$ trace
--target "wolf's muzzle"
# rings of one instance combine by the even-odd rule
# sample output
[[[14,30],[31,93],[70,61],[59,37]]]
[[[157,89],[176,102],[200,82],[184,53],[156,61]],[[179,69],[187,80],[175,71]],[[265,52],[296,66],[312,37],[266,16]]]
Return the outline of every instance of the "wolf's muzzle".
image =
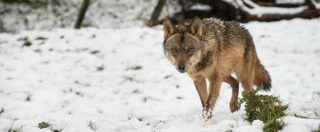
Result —
[[[179,64],[178,66],[178,70],[180,73],[184,73],[185,71],[185,65],[183,64]]]

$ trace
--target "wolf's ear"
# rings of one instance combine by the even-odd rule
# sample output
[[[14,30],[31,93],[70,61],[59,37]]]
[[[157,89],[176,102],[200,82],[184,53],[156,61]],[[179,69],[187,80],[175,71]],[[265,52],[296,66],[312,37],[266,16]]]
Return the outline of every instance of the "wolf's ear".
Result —
[[[177,32],[177,31],[176,27],[171,23],[171,21],[167,18],[166,17],[163,23],[164,34],[164,38],[166,39],[171,35]]]
[[[198,38],[200,39],[202,37],[203,31],[203,25],[202,21],[199,17],[195,17],[192,22],[189,26],[188,28],[188,32],[192,34]]]

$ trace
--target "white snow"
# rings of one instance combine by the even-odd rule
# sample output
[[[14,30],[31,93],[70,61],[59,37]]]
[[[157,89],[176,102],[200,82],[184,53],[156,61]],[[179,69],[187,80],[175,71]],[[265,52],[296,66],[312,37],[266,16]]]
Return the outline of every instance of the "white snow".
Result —
[[[211,7],[208,5],[200,4],[196,4],[194,5],[189,9],[196,10],[211,10]]]
[[[244,120],[244,107],[234,113],[230,113],[229,106],[231,91],[228,85],[224,84],[217,104],[214,110],[212,119],[205,123],[201,118],[201,108],[200,101],[192,82],[185,74],[179,74],[164,56],[162,48],[163,34],[161,26],[153,28],[137,27],[117,29],[111,28],[99,29],[87,28],[79,30],[65,29],[56,29],[49,31],[27,31],[16,34],[0,33],[0,108],[5,109],[0,115],[0,131],[6,131],[10,128],[21,128],[24,132],[51,131],[50,128],[38,129],[38,123],[47,122],[51,124],[51,129],[60,130],[67,132],[80,132],[94,131],[88,126],[91,121],[100,132],[148,132],[152,131],[179,132],[239,131],[252,132],[262,131],[263,123],[257,120],[251,124]],[[273,84],[273,91],[263,93],[278,96],[289,105],[288,114],[283,121],[288,125],[281,131],[288,132],[296,131],[307,132],[317,129],[320,123],[320,25],[320,19],[305,20],[301,19],[293,19],[295,20],[266,23],[260,22],[252,22],[245,25],[252,33],[260,59],[272,76]],[[29,47],[22,47],[23,41],[18,39],[28,37],[33,44]],[[44,37],[48,40],[39,40],[38,37]]]
[[[276,0],[276,3],[279,4],[289,4],[287,3],[294,4],[300,4],[305,3],[305,0]]]
[[[246,12],[250,14],[259,16],[259,17],[265,14],[296,14],[301,12],[306,9],[307,9],[307,6],[301,6],[293,8],[289,8],[273,7],[266,7],[260,6],[256,4],[250,0],[236,0],[237,7],[238,7],[242,9]],[[231,3],[229,2],[233,3],[233,2],[229,0],[224,0],[229,3]],[[247,6],[244,5],[248,5],[253,8],[250,8]],[[235,4],[231,4],[234,5],[236,5]]]

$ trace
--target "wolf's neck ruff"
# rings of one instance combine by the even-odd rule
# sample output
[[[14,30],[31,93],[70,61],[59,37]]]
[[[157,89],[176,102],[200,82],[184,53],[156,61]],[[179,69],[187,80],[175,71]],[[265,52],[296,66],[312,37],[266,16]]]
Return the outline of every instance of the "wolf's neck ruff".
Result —
[[[207,52],[203,55],[198,63],[194,66],[195,72],[198,72],[202,70],[208,66],[212,63],[212,58],[213,52],[209,51]]]

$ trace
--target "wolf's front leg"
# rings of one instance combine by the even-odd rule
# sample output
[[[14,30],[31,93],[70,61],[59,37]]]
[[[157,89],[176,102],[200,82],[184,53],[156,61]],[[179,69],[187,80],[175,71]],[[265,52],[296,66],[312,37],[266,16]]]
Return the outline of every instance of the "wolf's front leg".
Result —
[[[202,106],[204,109],[208,96],[207,87],[205,78],[203,77],[198,76],[194,81],[194,84],[196,88],[201,101]]]
[[[216,77],[211,80],[210,79],[209,94],[204,110],[204,118],[205,120],[209,120],[212,116],[212,111],[218,98],[220,92],[221,82],[222,84],[222,79],[217,77]]]

